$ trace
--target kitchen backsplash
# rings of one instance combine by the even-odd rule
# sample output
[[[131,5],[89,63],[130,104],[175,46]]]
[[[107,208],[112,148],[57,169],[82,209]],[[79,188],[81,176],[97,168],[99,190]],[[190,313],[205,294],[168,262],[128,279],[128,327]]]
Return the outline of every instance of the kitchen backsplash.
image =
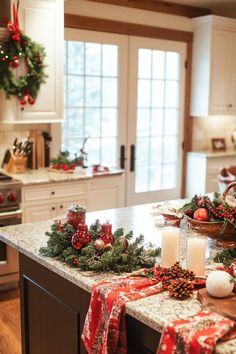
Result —
[[[193,132],[192,149],[193,151],[206,150],[211,150],[211,138],[225,138],[227,150],[232,150],[234,147],[231,141],[231,134],[234,129],[236,129],[236,116],[211,116],[203,118],[193,118]]]
[[[7,149],[12,148],[13,143],[16,137],[19,140],[26,138],[29,136],[29,131],[32,130],[39,130],[46,131],[50,133],[50,125],[48,124],[39,124],[35,125],[28,125],[10,126],[0,127],[0,165],[1,165],[6,148]]]

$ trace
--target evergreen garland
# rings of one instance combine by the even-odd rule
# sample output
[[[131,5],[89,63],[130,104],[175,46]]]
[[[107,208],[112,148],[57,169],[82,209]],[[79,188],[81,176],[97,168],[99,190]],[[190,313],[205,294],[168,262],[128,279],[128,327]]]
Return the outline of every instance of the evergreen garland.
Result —
[[[9,32],[7,40],[0,43],[0,90],[4,90],[7,98],[11,96],[15,96],[19,99],[21,104],[23,105],[27,103],[34,104],[36,98],[41,85],[47,77],[45,73],[45,66],[43,62],[46,56],[44,48],[40,45],[32,41],[29,37],[25,35],[17,28],[13,27],[13,25],[10,21],[7,28]],[[18,79],[14,74],[14,69],[17,68],[23,59],[25,62],[27,72],[25,76],[20,76]]]
[[[214,261],[218,263],[223,263],[223,265],[227,267],[231,265],[231,263],[235,261],[236,257],[236,248],[229,248],[217,253],[215,257],[214,256]]]
[[[95,220],[97,221],[89,227],[89,232],[92,241],[87,245],[78,251],[72,247],[71,242],[72,237],[76,231],[73,226],[68,223],[63,224],[60,222],[56,222],[51,225],[51,231],[46,233],[49,237],[47,244],[47,246],[40,249],[40,254],[44,256],[54,257],[67,264],[85,271],[106,272],[113,272],[117,273],[126,272],[131,272],[145,267],[149,268],[155,265],[156,257],[160,256],[160,248],[152,248],[151,243],[147,249],[143,246],[144,236],[141,235],[132,242],[133,234],[132,230],[124,236],[122,228],[117,229],[114,233],[115,240],[113,245],[107,249],[97,250],[93,242],[100,238],[101,224],[99,220]],[[124,247],[124,239],[126,243],[127,247]]]

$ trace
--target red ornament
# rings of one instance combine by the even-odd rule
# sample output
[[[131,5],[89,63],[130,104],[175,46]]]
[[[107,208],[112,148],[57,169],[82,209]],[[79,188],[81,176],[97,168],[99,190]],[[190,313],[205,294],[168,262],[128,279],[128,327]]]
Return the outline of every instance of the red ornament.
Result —
[[[113,244],[115,240],[113,235],[112,234],[112,226],[109,222],[105,222],[107,223],[101,225],[101,239],[104,241],[105,245],[111,243],[109,244]]]
[[[19,59],[17,56],[14,56],[13,59],[14,60],[10,62],[9,65],[13,68],[17,68],[19,65],[20,64]]]
[[[210,219],[208,211],[204,208],[199,208],[194,212],[193,217],[194,219],[200,221],[209,221]]]
[[[20,103],[22,106],[26,105],[27,102],[25,97],[24,96],[21,100],[20,98]]]
[[[91,242],[91,238],[88,232],[88,230],[87,225],[83,224],[81,224],[78,229],[73,236],[71,242],[73,247],[77,250],[79,250],[84,246],[90,243]]]
[[[60,220],[54,220],[53,224],[56,226],[57,231],[63,232],[64,231],[65,223]]]
[[[31,106],[32,105],[36,102],[35,101],[31,95],[29,95],[28,98],[28,102]]]
[[[67,222],[72,225],[77,230],[80,224],[85,224],[85,218],[86,210],[84,207],[77,205],[73,205],[67,209]]]
[[[73,260],[73,264],[76,266],[78,266],[78,262],[79,264],[78,259],[79,258],[74,258]]]

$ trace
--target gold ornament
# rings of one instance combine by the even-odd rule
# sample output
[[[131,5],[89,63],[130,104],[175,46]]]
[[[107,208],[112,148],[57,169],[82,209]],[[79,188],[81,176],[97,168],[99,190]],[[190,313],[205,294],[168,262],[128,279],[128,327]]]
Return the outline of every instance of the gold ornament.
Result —
[[[107,243],[106,245],[105,243],[105,249],[106,251],[111,249],[112,248],[112,244],[111,243]]]
[[[100,251],[105,249],[105,244],[103,240],[102,239],[98,239],[94,241],[94,246],[96,250]]]

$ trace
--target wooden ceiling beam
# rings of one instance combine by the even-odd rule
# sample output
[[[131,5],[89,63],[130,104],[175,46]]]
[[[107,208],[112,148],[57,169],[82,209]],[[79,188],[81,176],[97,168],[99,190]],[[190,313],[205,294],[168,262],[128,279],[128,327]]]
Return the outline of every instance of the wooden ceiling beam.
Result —
[[[98,31],[137,36],[177,41],[184,42],[192,42],[193,38],[193,33],[185,31],[152,26],[136,24],[119,21],[110,20],[91,17],[77,15],[71,14],[65,14],[64,19],[64,23],[65,27],[69,28],[73,28]]]
[[[213,12],[209,9],[182,4],[174,3],[166,1],[158,0],[90,0],[90,1],[109,4],[111,5],[115,5],[133,8],[164,13],[191,18],[201,16],[208,15]]]

